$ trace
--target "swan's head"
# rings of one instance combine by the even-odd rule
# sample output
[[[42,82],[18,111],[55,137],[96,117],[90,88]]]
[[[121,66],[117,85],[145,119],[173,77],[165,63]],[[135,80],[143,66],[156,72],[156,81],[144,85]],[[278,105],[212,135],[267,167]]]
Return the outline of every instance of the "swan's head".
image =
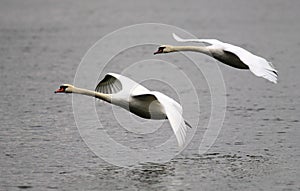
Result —
[[[62,84],[59,89],[54,92],[55,93],[72,93],[74,88],[74,86],[69,84]]]
[[[174,51],[173,46],[169,45],[161,45],[155,53],[154,51],[154,56],[156,54],[169,53]]]

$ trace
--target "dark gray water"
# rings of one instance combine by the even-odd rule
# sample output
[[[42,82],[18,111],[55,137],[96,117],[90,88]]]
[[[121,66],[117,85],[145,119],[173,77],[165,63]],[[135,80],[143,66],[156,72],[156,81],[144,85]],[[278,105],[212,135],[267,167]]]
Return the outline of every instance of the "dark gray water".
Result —
[[[190,190],[299,190],[299,165],[299,121],[300,77],[299,73],[300,25],[299,1],[282,1],[278,0],[260,1],[204,1],[182,2],[151,1],[143,2],[127,1],[121,4],[113,1],[28,1],[5,0],[0,2],[0,67],[1,71],[0,148],[0,190]],[[216,141],[209,151],[203,155],[197,154],[201,131],[197,132],[191,143],[182,154],[165,164],[143,164],[131,169],[117,167],[105,162],[90,151],[80,136],[73,117],[71,96],[54,95],[53,91],[62,83],[72,83],[79,63],[88,48],[101,37],[121,27],[143,22],[157,22],[178,26],[200,37],[218,38],[242,46],[271,60],[279,72],[279,83],[275,85],[253,75],[249,72],[240,71],[221,65],[227,92],[227,109],[224,124]],[[201,90],[204,102],[210,93]],[[104,123],[110,124],[110,118],[102,118]]]

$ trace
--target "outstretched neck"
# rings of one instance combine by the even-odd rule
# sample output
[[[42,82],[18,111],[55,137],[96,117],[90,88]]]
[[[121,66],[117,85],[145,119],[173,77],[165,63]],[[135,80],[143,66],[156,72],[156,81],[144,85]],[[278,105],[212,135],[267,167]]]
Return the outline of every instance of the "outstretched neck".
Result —
[[[111,96],[109,94],[105,94],[94,91],[89,90],[81,88],[74,87],[72,91],[72,93],[85,95],[97,98],[108,102],[111,103]]]
[[[205,47],[199,46],[172,46],[172,51],[190,51],[203,53],[209,55],[210,55],[210,51],[207,47],[203,46]]]

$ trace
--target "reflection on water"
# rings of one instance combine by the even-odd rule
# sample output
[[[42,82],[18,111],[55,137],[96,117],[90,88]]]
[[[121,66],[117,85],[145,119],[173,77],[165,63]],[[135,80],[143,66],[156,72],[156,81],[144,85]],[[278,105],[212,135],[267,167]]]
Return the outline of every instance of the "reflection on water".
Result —
[[[171,179],[172,181],[171,177],[175,177],[175,168],[171,165],[173,164],[160,164],[146,163],[148,164],[143,164],[133,169],[128,171],[128,175],[133,182],[135,182],[137,188],[146,188],[159,189],[163,189],[167,187],[172,184]]]
[[[124,168],[113,166],[98,167],[91,170],[94,179],[100,179],[107,183],[103,188],[110,189],[122,190],[130,188],[152,190],[177,190],[196,189],[195,184],[205,188],[208,186],[208,182],[220,181],[223,179],[234,179],[243,181],[261,174],[268,174],[272,163],[268,157],[259,155],[247,155],[213,153],[209,153],[204,155],[196,155],[178,157],[169,162],[164,164],[148,163],[141,164],[137,166],[129,168]],[[109,184],[111,181],[119,183],[113,185]]]

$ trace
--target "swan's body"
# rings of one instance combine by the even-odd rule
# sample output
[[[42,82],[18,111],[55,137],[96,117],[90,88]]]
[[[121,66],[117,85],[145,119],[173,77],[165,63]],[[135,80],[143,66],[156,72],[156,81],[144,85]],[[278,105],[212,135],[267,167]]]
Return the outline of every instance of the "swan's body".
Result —
[[[174,132],[178,142],[179,146],[183,145],[185,140],[186,130],[187,130],[186,125],[191,126],[182,118],[182,109],[181,105],[171,98],[159,92],[149,90],[143,86],[124,76],[118,74],[112,73],[108,73],[102,81],[101,80],[94,91],[93,91],[75,87],[75,86],[68,84],[64,84],[60,86],[60,89],[56,90],[55,93],[72,93],[81,94],[98,98],[105,101],[123,108],[143,118],[150,119],[168,119]]]
[[[274,83],[277,83],[277,71],[270,62],[263,58],[253,54],[250,52],[240,47],[213,39],[183,39],[179,37],[173,33],[173,38],[179,42],[196,42],[208,44],[210,46],[179,46],[163,45],[159,47],[158,51],[153,54],[157,54],[181,51],[191,51],[203,53],[212,57],[227,65],[240,69],[248,69],[257,76],[265,78]]]

